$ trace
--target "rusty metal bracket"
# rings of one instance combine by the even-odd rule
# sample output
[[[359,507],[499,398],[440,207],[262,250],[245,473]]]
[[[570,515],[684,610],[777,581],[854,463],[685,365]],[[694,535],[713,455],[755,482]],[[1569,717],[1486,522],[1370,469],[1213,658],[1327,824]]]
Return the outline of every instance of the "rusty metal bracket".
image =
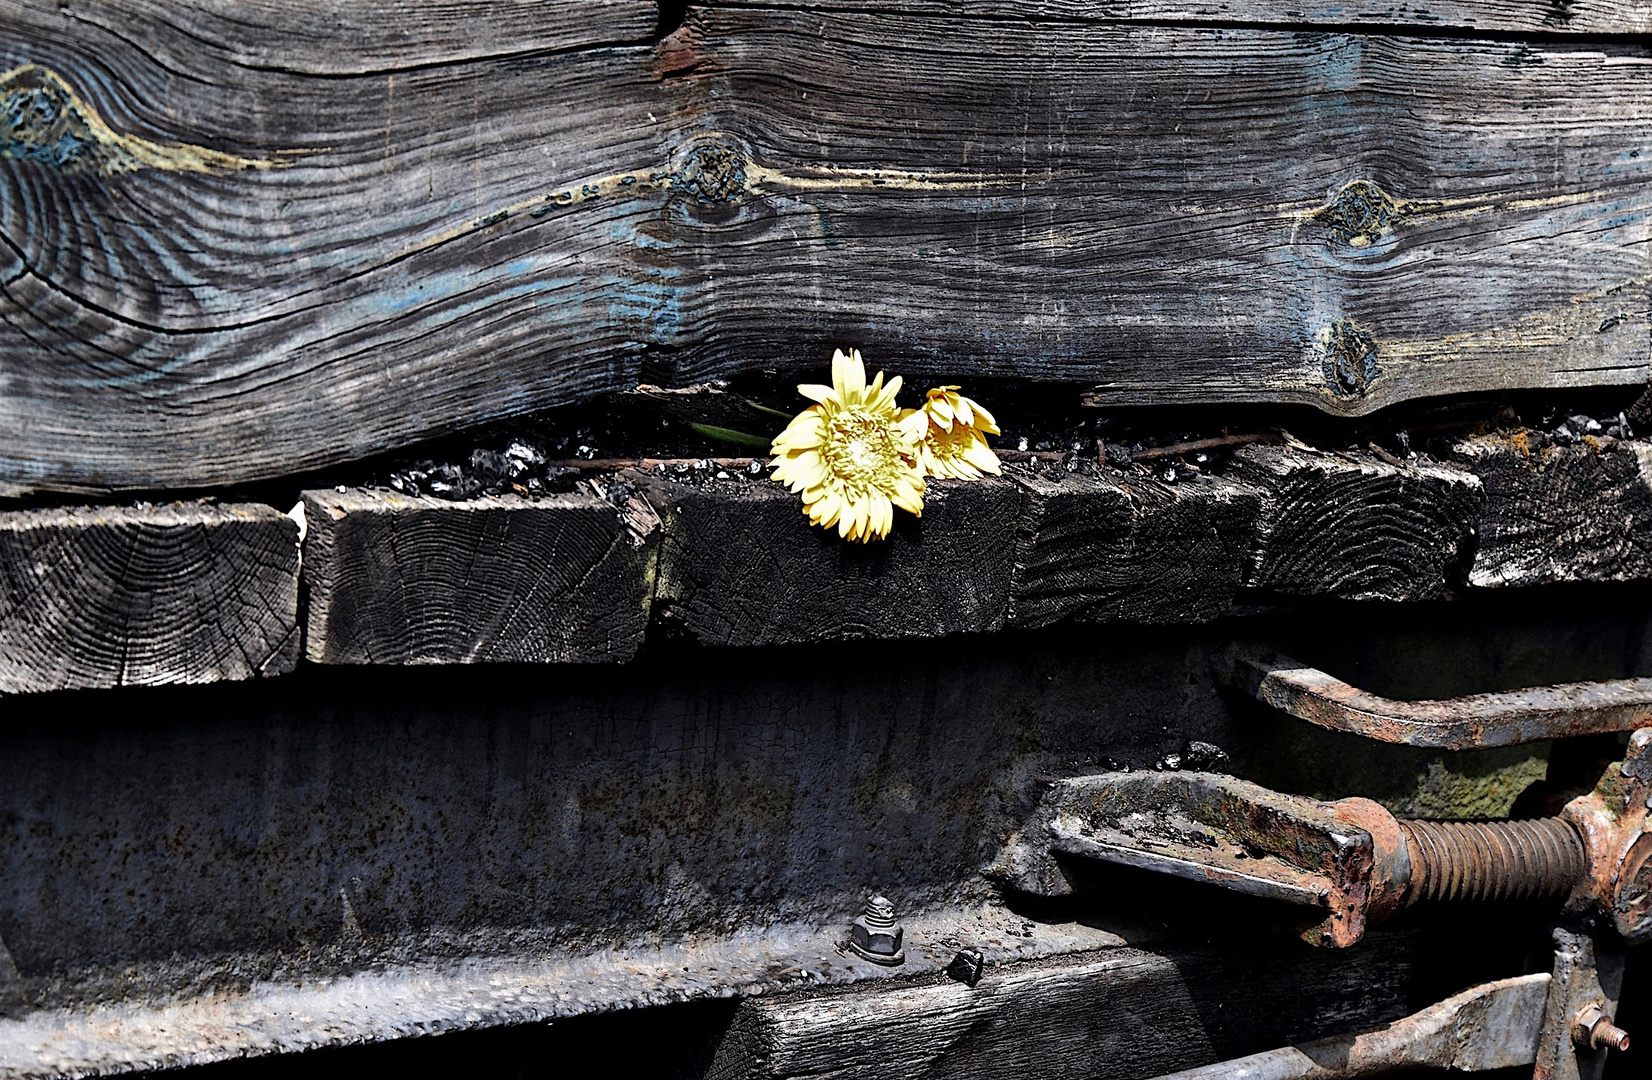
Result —
[[[1625,963],[1625,951],[1620,941],[1568,927],[1559,927],[1554,932],[1555,954],[1552,976],[1535,1057],[1534,1080],[1600,1080],[1609,1050],[1628,1048],[1628,1036],[1614,1024]]]
[[[1537,1058],[1545,1003],[1551,996],[1549,974],[1537,973],[1475,986],[1433,1006],[1372,1031],[1331,1037],[1171,1074],[1158,1080],[1340,1080],[1426,1067],[1472,1072],[1531,1065]]]
[[[1227,775],[1195,772],[1117,772],[1052,782],[1030,822],[1007,844],[991,871],[998,880],[1021,891],[1054,896],[1074,891],[1071,861],[1092,860],[1155,871],[1309,909],[1303,938],[1313,943],[1342,948],[1359,940],[1366,927],[1415,902],[1549,899],[1575,917],[1599,920],[1631,945],[1652,938],[1652,727],[1632,734],[1625,759],[1609,767],[1593,791],[1568,803],[1559,817],[1509,822],[1445,822],[1400,820],[1374,801],[1354,798],[1330,803],[1278,793]]]
[[[1073,892],[1063,860],[1090,859],[1160,872],[1310,909],[1313,921],[1302,933],[1307,941],[1341,947],[1359,940],[1373,908],[1381,915],[1394,908],[1410,872],[1398,827],[1385,828],[1380,819],[1388,812],[1365,799],[1333,804],[1278,793],[1226,775],[1185,772],[1105,773],[1057,781],[1048,789],[1034,820],[1002,854],[993,875],[1009,887],[1044,896]],[[1365,819],[1373,818],[1385,841],[1380,857]]]
[[[1384,742],[1448,750],[1503,746],[1578,735],[1628,731],[1652,724],[1652,677],[1564,684],[1435,700],[1399,701],[1364,691],[1324,672],[1258,646],[1241,644],[1231,648],[1219,663],[1221,677],[1259,701],[1327,729],[1352,733]]]

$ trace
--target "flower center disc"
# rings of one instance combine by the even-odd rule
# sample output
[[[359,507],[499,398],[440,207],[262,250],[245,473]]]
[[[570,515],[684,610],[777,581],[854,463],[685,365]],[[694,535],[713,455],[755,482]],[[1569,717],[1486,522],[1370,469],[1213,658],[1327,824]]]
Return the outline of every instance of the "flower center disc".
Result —
[[[898,456],[889,434],[887,423],[860,411],[840,412],[832,421],[830,435],[821,450],[831,472],[843,480],[846,486],[859,490],[884,487],[894,478],[889,474]]]

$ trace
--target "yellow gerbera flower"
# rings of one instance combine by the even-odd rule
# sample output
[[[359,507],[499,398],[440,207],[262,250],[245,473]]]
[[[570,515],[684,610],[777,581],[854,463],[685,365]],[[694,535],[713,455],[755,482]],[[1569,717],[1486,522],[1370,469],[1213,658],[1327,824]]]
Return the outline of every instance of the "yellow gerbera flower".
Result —
[[[981,479],[986,474],[1001,475],[998,458],[986,441],[986,434],[999,434],[1000,430],[991,414],[978,403],[957,393],[959,386],[949,385],[929,390],[922,410],[928,421],[920,461],[926,475],[967,480]]]
[[[921,516],[924,481],[917,461],[927,420],[918,412],[898,408],[894,401],[903,381],[897,376],[885,385],[882,371],[868,386],[859,350],[846,356],[840,349],[832,357],[833,385],[803,384],[798,392],[817,403],[800,414],[773,440],[774,478],[800,494],[811,522],[826,528],[836,526],[841,537],[862,541],[889,535],[895,506]]]

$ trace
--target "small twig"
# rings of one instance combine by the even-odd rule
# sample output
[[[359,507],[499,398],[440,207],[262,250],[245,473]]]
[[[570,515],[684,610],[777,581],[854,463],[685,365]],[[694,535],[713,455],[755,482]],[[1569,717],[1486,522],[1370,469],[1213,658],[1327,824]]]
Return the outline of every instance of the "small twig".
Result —
[[[755,461],[768,462],[768,457],[695,457],[691,458],[614,458],[552,460],[545,463],[545,468],[571,468],[583,471],[609,471],[625,469],[653,469],[663,466],[669,468],[679,465],[692,466],[700,462],[706,462],[722,468],[747,468]]]
[[[571,468],[583,471],[610,471],[624,469],[654,469],[661,467],[692,466],[700,462],[708,462],[716,467],[746,469],[755,461],[768,465],[770,457],[627,458],[569,459],[546,461],[546,468]],[[1000,449],[994,451],[1003,462],[1060,461],[1066,457],[1066,451],[1024,451]]]
[[[1275,433],[1255,433],[1240,435],[1226,435],[1143,449],[1131,454],[1132,461],[1141,461],[1167,457],[1175,457],[1206,450],[1261,443],[1279,442],[1282,437]]]
[[[1062,461],[1067,455],[1067,451],[1025,451],[995,448],[994,452],[1001,462],[1020,463],[1042,461]]]
[[[1404,462],[1396,456],[1374,441],[1368,441],[1367,448],[1371,453],[1389,465],[1396,467],[1404,467]]]

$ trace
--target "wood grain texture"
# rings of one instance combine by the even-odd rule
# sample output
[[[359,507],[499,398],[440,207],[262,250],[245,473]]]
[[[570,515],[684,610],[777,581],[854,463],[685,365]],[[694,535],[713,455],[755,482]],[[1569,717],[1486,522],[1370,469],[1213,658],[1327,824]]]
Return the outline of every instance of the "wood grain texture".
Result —
[[[1599,441],[1596,445],[1552,446],[1531,450],[1522,432],[1518,439],[1496,436],[1470,438],[1454,445],[1450,459],[1475,473],[1486,492],[1468,582],[1483,587],[1518,586],[1578,581],[1620,581],[1652,578],[1652,446],[1645,442]]]
[[[774,482],[733,480],[696,487],[653,479],[647,493],[665,523],[655,601],[661,625],[678,628],[709,645],[760,645],[856,638],[934,637],[1002,628],[1008,595],[1018,509],[1016,489],[1007,481],[929,481],[921,519],[899,512],[890,538],[865,544],[850,543],[809,524],[798,497]]]
[[[1574,0],[1562,4],[1549,0],[1433,0],[1429,2],[1345,3],[1334,0],[1280,3],[1269,0],[1206,0],[1194,4],[1175,0],[901,0],[899,11],[944,16],[971,15],[1063,21],[1168,22],[1359,26],[1399,29],[1604,34],[1646,33],[1652,30],[1652,5],[1643,0]],[[890,10],[889,0],[711,0],[723,6],[789,7],[810,11],[825,9]]]
[[[1191,623],[1214,619],[1227,611],[1244,580],[1262,502],[1261,491],[1225,478],[1194,476],[1173,485],[1145,478],[1114,481],[1070,474],[1054,478],[1020,468],[1010,472],[1023,493],[1009,621],[1013,626],[1040,627],[1068,618],[1089,622]]]
[[[232,49],[202,47],[187,31],[158,18],[134,39],[46,3],[12,3],[0,59],[0,100],[15,119],[0,135],[0,487],[168,487],[291,473],[457,426],[636,384],[643,347],[670,328],[669,274],[635,244],[639,219],[659,209],[661,171],[683,117],[662,92],[648,45],[458,58],[447,43],[416,44],[441,26],[410,32],[396,68],[351,77],[242,65]],[[550,20],[562,26],[555,4],[522,5]],[[306,49],[305,35],[270,49]],[[410,23],[438,8],[405,8]]]
[[[1236,452],[1226,473],[1269,493],[1258,525],[1248,586],[1287,594],[1332,596],[1349,599],[1407,601],[1440,599],[1466,560],[1483,499],[1481,483],[1472,473],[1423,459],[1398,467],[1364,454],[1327,453],[1282,446],[1250,446]]]
[[[647,624],[658,528],[634,530],[608,501],[584,493],[530,500],[511,495],[456,502],[353,489],[305,492],[303,499],[308,526],[304,549],[304,578],[308,594],[306,656],[318,663],[403,664],[491,662],[623,662],[635,655]]]
[[[1213,950],[1157,954],[1131,949],[1109,950],[1046,962],[990,968],[975,989],[953,981],[861,988],[843,992],[743,1001],[708,1075],[713,1080],[777,1080],[804,1076],[824,1080],[881,1080],[886,1077],[1078,1080],[1151,1077],[1310,1037],[1375,1025],[1404,1014],[1408,957],[1378,947],[1331,955],[1283,949],[1270,959]]]
[[[1350,414],[1428,393],[1639,382],[1648,374],[1648,209],[1652,207],[1652,62],[1629,47],[1220,28],[754,8],[695,8],[683,28],[660,44],[557,45],[576,17],[553,5],[471,7],[470,44],[455,45],[451,5],[354,7],[375,52],[331,57],[310,6],[259,5],[245,25],[203,0],[198,38],[153,5],[15,0],[0,55],[0,97],[9,113],[0,148],[0,492],[209,485],[296,472],[404,445],[442,431],[652,381],[688,382],[757,366],[818,367],[833,344],[861,344],[872,362],[917,375],[998,375],[1095,383],[1106,402],[1289,400]],[[614,23],[592,22],[598,42],[627,41],[638,11],[618,4]],[[494,52],[520,34],[526,52]]]
[[[107,32],[146,48],[157,63],[170,71],[248,69],[317,76],[340,76],[403,71],[407,68],[641,42],[654,33],[660,17],[654,0],[295,0],[60,0],[57,6],[65,21]]]
[[[715,90],[728,145],[743,160],[744,197],[671,231],[674,243],[696,249],[704,269],[681,280],[685,373],[705,376],[758,356],[795,364],[801,342],[855,341],[873,361],[906,372],[1094,381],[1103,404],[1227,400],[1300,401],[1357,415],[1405,398],[1445,392],[1641,381],[1647,373],[1652,60],[1520,43],[1238,29],[1042,24],[858,12],[783,19],[761,10],[710,9],[673,39],[695,67],[684,79]],[[776,300],[786,305],[785,333],[776,333]]]
[[[64,508],[0,512],[0,693],[243,679],[292,671],[298,656],[299,528],[294,520],[264,505],[187,503],[164,506]]]

